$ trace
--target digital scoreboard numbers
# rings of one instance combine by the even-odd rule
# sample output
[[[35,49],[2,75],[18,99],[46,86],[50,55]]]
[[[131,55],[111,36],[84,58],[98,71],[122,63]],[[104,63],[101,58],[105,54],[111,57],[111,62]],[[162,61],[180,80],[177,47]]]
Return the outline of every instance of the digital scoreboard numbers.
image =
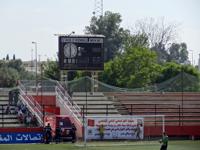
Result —
[[[103,70],[104,68],[104,51],[103,44],[104,36],[102,35],[90,35],[78,36],[75,35],[71,36],[59,36],[59,66],[61,70]]]

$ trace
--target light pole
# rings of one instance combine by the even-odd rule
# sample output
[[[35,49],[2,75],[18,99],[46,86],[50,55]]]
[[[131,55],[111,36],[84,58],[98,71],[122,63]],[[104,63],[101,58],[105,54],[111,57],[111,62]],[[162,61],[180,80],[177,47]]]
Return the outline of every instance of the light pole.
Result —
[[[192,66],[194,65],[193,58],[193,50],[189,50],[191,53],[192,51],[192,64],[191,62]]]
[[[36,64],[35,68],[36,70],[35,69],[36,82],[36,91],[37,95],[38,93],[37,87],[38,89],[37,84],[37,42],[32,41],[32,44],[36,45],[35,46],[35,60]]]

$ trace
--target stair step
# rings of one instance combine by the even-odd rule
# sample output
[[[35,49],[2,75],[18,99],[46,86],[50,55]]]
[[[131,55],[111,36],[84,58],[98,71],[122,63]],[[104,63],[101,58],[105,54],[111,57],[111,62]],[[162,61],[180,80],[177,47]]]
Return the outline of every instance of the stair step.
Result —
[[[117,109],[112,105],[108,105],[108,107],[104,106],[106,105],[100,106],[96,105],[92,106],[93,105],[88,105],[87,104],[87,109],[97,109],[98,110],[105,109],[109,108],[107,109]],[[83,108],[83,106],[81,106],[80,107],[82,110]],[[84,106],[85,107],[86,107],[86,105]]]
[[[0,96],[0,101],[8,101],[8,99],[9,101],[8,96]]]
[[[19,120],[17,119],[3,119],[5,120],[0,119],[0,124],[12,124],[10,123],[14,124],[19,123]]]
[[[104,98],[104,94],[101,92],[92,92],[94,93],[90,92],[87,92],[87,96],[90,97],[90,96],[95,97],[100,97],[98,96],[102,97],[103,96]],[[73,97],[82,97],[86,96],[86,92],[74,92],[73,95]]]
[[[10,103],[7,101],[0,101],[0,105],[8,105]]]
[[[81,100],[85,101],[87,99],[89,101],[100,101],[98,100],[103,101],[107,101],[109,100],[105,97],[72,97],[73,102],[74,101],[79,100],[80,101]]]
[[[88,116],[94,115],[93,116],[99,115],[100,116],[101,115],[103,116],[110,115],[108,116],[113,115],[119,115],[119,113],[111,112],[105,113],[107,112],[91,112],[93,113],[89,112],[88,113],[84,112],[86,113],[83,115]]]
[[[113,105],[113,103],[109,101],[102,101],[104,102],[100,101],[88,101],[87,100],[87,104],[93,104],[97,105],[101,104],[99,105],[103,104],[105,105],[108,104]],[[85,101],[76,101],[76,104],[81,105],[85,105],[86,103]]]
[[[16,124],[0,124],[0,127],[24,127],[26,125],[22,124],[18,124],[20,123]]]
[[[11,114],[7,115],[1,115],[0,118],[1,121],[2,117],[5,119],[17,119],[19,117],[15,114]]]

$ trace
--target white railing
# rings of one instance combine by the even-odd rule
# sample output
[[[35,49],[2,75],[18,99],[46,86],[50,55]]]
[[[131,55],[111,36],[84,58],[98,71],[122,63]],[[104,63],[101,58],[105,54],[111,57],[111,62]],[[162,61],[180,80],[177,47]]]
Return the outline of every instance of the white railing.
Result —
[[[75,120],[80,124],[78,125],[82,125],[82,123],[80,119],[81,117],[82,119],[81,110],[77,104],[71,101],[71,98],[67,93],[66,94],[64,89],[61,85],[57,84],[59,85],[55,87],[56,95],[56,101],[57,99],[59,103],[64,106],[64,107],[67,111],[69,115],[72,115]]]
[[[65,92],[65,90],[62,85],[58,82],[57,83],[56,89],[57,88],[58,88],[62,96],[65,97],[64,100],[67,99],[68,102],[69,100],[69,105],[73,106],[73,107],[75,110],[75,112],[79,112],[79,115],[81,113],[81,109],[80,108],[76,103],[71,100],[71,98],[67,92]]]
[[[31,113],[35,115],[40,125],[43,126],[43,109],[37,101],[35,100],[34,99],[32,96],[26,94],[26,92],[24,92],[25,88],[21,83],[18,87],[19,88],[19,92],[20,92],[19,96],[22,101],[22,103],[26,105]]]

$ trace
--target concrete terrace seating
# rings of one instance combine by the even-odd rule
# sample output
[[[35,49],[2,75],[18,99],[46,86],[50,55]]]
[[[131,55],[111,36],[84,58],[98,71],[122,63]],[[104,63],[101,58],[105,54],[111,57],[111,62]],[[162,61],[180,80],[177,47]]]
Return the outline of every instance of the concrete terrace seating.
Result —
[[[94,115],[92,116],[101,115],[112,115],[119,114],[119,113],[116,109],[113,104],[113,101],[108,99],[103,93],[97,92],[92,93],[88,92],[74,92],[72,97],[72,101],[76,103],[82,110],[82,113],[85,113],[85,115]],[[87,102],[87,107],[86,105],[86,100]],[[87,111],[86,109],[87,108]]]
[[[200,93],[185,93],[177,92],[169,93],[171,92],[163,93],[132,93],[134,92],[127,93],[123,92],[125,93],[106,93],[107,96],[112,96],[128,109],[129,113],[129,114],[138,115],[165,115],[165,119],[166,125],[200,125]]]
[[[0,93],[0,127],[19,127],[24,125],[20,124],[16,113],[15,111],[15,107],[14,105],[10,105],[10,112],[12,113],[6,114],[5,112],[6,108],[9,103],[9,101],[8,94],[9,90],[1,90]]]

